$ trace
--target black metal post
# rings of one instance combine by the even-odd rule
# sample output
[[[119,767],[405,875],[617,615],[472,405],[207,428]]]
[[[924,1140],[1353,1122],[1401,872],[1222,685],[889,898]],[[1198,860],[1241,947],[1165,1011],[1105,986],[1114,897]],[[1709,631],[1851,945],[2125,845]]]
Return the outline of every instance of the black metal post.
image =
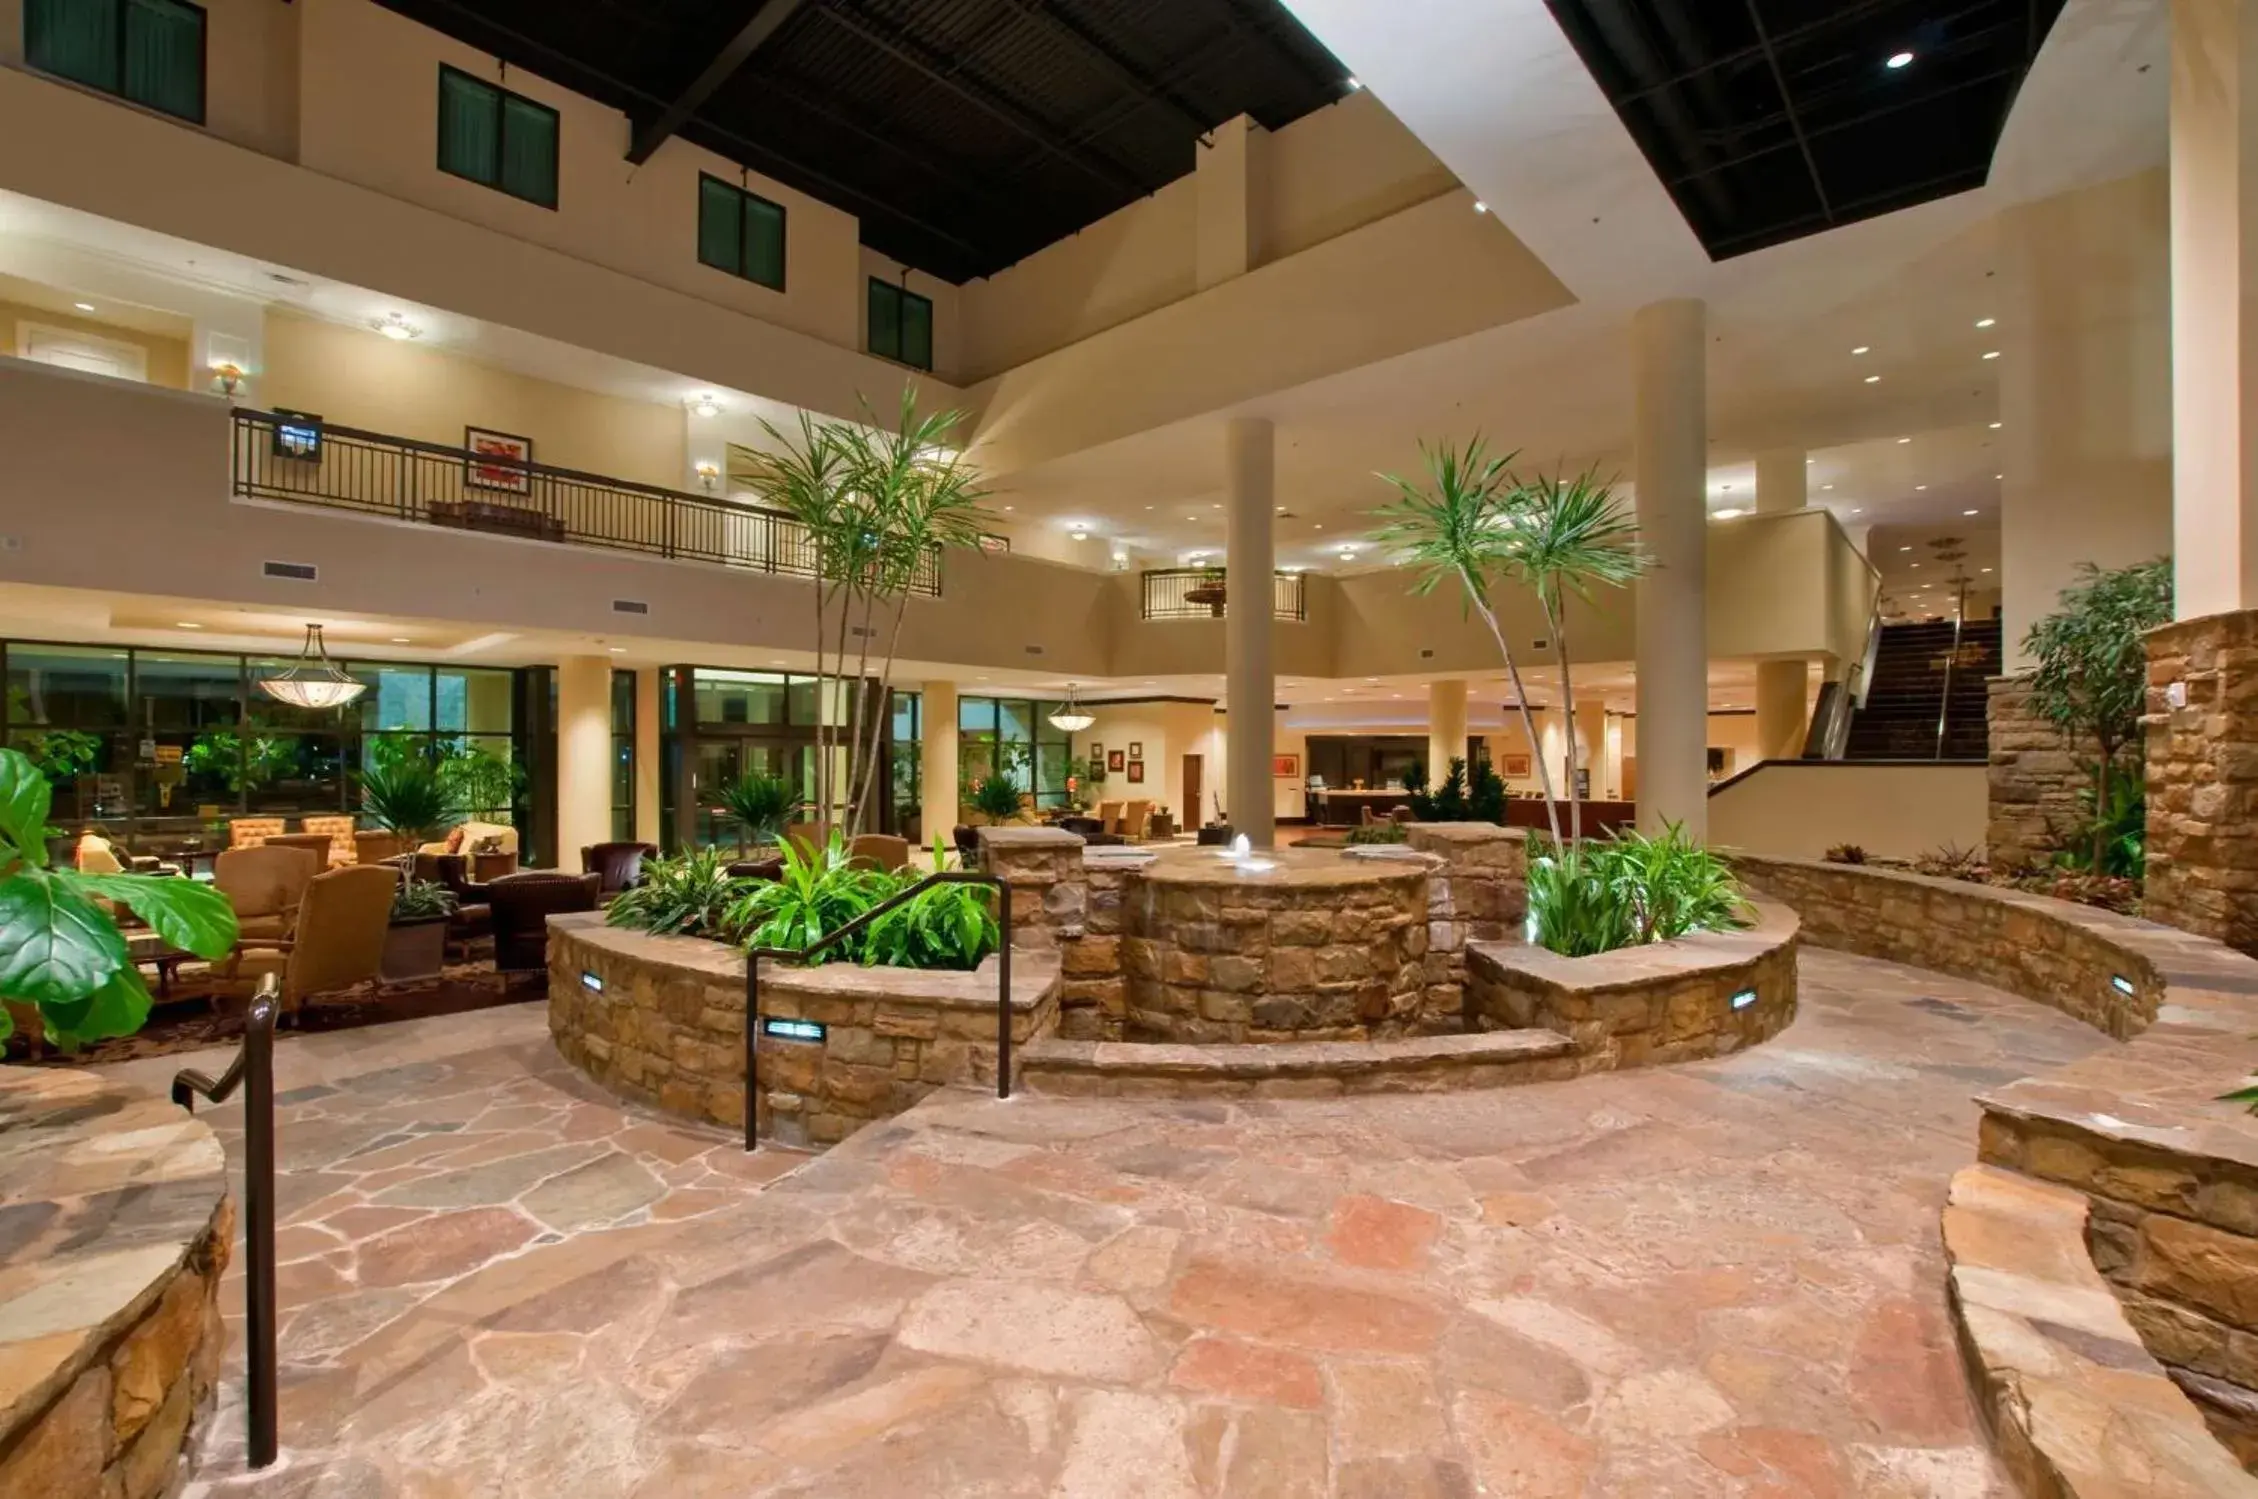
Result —
[[[1008,882],[998,879],[996,883],[999,896],[999,990],[997,1092],[998,1099],[1009,1099],[1011,1090],[1011,1064],[1013,1019],[1011,982],[1013,941],[1012,892]]]
[[[248,1008],[243,1049],[218,1082],[192,1069],[176,1073],[171,1090],[173,1102],[193,1112],[193,1096],[200,1094],[214,1104],[226,1100],[240,1083],[245,1089],[245,1166],[246,1346],[249,1465],[256,1470],[272,1465],[278,1455],[274,1129],[273,1040],[279,1009],[279,980],[269,974]]]
[[[744,1130],[744,1150],[749,1153],[757,1148],[757,1057],[759,1005],[759,952],[754,951],[747,954],[745,987]]]

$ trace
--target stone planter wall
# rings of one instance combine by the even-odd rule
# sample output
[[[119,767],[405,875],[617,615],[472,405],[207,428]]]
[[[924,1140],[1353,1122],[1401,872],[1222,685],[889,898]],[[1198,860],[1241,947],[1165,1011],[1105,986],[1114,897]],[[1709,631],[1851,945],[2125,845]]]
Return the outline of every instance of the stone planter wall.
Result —
[[[1759,903],[1755,922],[1745,930],[1709,933],[1582,958],[1568,958],[1534,946],[1477,942],[1468,951],[1469,1019],[1487,1029],[1555,1031],[1573,1041],[1583,1072],[1679,1062],[1726,1054],[1775,1035],[1795,1018],[1797,999],[1797,918],[1782,906]]]
[[[1518,933],[1526,915],[1526,832],[1485,823],[1417,824],[1406,824],[1407,848],[1441,861],[1429,877],[1429,935],[1425,962],[1430,1012],[1457,1016],[1466,976],[1466,949],[1469,942],[1509,940]]]
[[[1987,1165],[2077,1191],[2086,1200],[2085,1250],[2145,1346],[2244,1465],[2258,1471],[2258,1214],[2258,1119],[2217,1097],[2258,1075],[2258,961],[2187,931],[2020,892],[1859,867],[1741,857],[1743,876],[1798,909],[1807,941],[1985,982],[2073,1015],[2128,1044],[1980,1095],[1979,1158]],[[2070,1426],[2031,1419],[2025,1395],[2061,1362],[2045,1343],[2006,1337],[1956,1299],[1964,1339],[1993,1417],[2002,1450],[2019,1471],[2085,1472],[2084,1453],[2047,1448],[2076,1442]],[[2070,1284],[2044,1263],[2044,1240],[2000,1239],[1994,1251],[2024,1258],[1984,1269],[2038,1286]],[[2096,1313],[2066,1290],[2027,1300],[2021,1314],[2072,1332],[2095,1326]],[[2073,1483],[2038,1493],[2149,1492]]]
[[[2079,769],[2080,751],[2051,723],[2030,712],[2028,678],[2002,677],[1989,680],[1987,705],[1988,787],[1987,855],[1992,863],[2008,866],[2043,863],[2086,823],[2077,794],[2092,783]]]
[[[181,1453],[195,1423],[208,1414],[225,1339],[217,1292],[233,1236],[224,1153],[208,1127],[168,1102],[80,1071],[0,1067],[0,1205],[0,1495],[45,1499],[143,1499],[178,1490]]]
[[[2258,954],[2258,825],[2258,611],[2177,621],[2147,636],[2149,696],[2145,730],[2147,820],[2145,908],[2152,918]],[[2184,694],[2184,704],[2175,708],[2169,698],[2175,688]]]
[[[903,1112],[938,1086],[995,1083],[997,1057],[997,980],[993,955],[977,973],[941,972],[836,964],[804,969],[769,961],[762,968],[761,1011],[767,1017],[815,1020],[827,1028],[821,1044],[761,1036],[756,1131],[789,1144],[829,1145],[872,1121]],[[681,1116],[743,1128],[744,957],[725,944],[606,927],[600,912],[550,918],[550,1030],[561,1055],[613,1091]],[[1055,953],[1015,953],[1012,1002],[1014,1045],[1055,1028],[1059,970]]]

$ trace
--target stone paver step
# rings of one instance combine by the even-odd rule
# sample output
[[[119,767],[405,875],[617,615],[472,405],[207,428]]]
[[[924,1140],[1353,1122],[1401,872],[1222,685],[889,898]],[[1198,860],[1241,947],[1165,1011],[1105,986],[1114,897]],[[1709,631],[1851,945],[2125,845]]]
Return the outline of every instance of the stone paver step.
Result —
[[[1382,1042],[1348,1041],[1198,1045],[1039,1039],[1022,1049],[1022,1084],[1031,1091],[1066,1096],[1204,1096],[1242,1093],[1257,1096],[1325,1096],[1356,1093],[1440,1091],[1498,1086],[1571,1077],[1578,1071],[1575,1043],[1551,1029],[1519,1029]]]

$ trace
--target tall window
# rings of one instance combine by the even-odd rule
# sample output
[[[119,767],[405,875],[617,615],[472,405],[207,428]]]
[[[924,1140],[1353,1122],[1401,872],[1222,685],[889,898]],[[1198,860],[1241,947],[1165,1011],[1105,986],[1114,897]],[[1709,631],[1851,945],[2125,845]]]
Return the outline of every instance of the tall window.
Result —
[[[559,115],[551,107],[484,82],[443,64],[439,75],[438,162],[440,169],[553,210],[558,204]]]
[[[1059,703],[966,696],[959,703],[960,784],[965,787],[997,770],[1007,774],[1023,794],[1031,793],[1036,807],[1059,807],[1068,804],[1067,779],[1073,772],[1070,737],[1049,722],[1049,714],[1061,707]]]
[[[702,263],[782,292],[785,286],[785,210],[779,205],[712,176],[701,174],[699,182],[698,256]]]
[[[932,370],[933,309],[931,300],[893,283],[872,277],[868,284],[868,352],[924,370]]]
[[[25,0],[23,45],[30,66],[200,125],[205,115],[205,11],[182,0]]]
[[[611,683],[612,766],[611,771],[612,837],[614,841],[633,841],[636,807],[635,790],[636,672],[629,670],[613,670]]]

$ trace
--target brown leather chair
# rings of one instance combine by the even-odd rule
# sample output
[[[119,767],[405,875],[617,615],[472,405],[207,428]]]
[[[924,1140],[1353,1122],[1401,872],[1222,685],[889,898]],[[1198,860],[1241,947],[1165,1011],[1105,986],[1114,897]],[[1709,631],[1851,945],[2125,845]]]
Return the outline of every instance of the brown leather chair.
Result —
[[[909,861],[909,845],[906,839],[885,834],[865,834],[854,837],[849,846],[850,860],[856,867],[890,873],[905,868]]]
[[[785,843],[796,846],[804,859],[821,854],[827,846],[834,828],[831,824],[815,822],[800,822],[787,825],[783,835]]]
[[[219,977],[230,985],[253,983],[268,972],[281,975],[283,1016],[295,1015],[307,997],[378,978],[399,872],[390,866],[346,866],[313,876],[306,886],[291,937],[240,943]]]
[[[640,883],[642,861],[647,858],[658,858],[659,850],[653,845],[642,842],[614,841],[585,846],[581,849],[582,871],[599,876],[599,898],[607,898]]]
[[[266,838],[261,846],[297,848],[312,853],[323,870],[330,866],[334,843],[334,837],[327,832],[275,834]]]
[[[238,919],[239,943],[280,940],[290,936],[308,883],[322,870],[319,856],[309,849],[271,843],[220,852],[214,864],[213,884],[228,901]]]
[[[725,872],[731,879],[780,880],[783,872],[782,859],[737,861],[728,865]]]
[[[490,934],[492,927],[487,885],[472,882],[469,875],[470,857],[462,854],[432,854],[418,853],[413,856],[413,879],[440,883],[455,897],[456,907],[450,919],[448,935],[451,942],[465,943]]]
[[[492,916],[497,970],[505,972],[546,969],[547,963],[547,917],[554,914],[595,910],[598,902],[599,875],[542,870],[523,871],[493,880],[484,887]]]

